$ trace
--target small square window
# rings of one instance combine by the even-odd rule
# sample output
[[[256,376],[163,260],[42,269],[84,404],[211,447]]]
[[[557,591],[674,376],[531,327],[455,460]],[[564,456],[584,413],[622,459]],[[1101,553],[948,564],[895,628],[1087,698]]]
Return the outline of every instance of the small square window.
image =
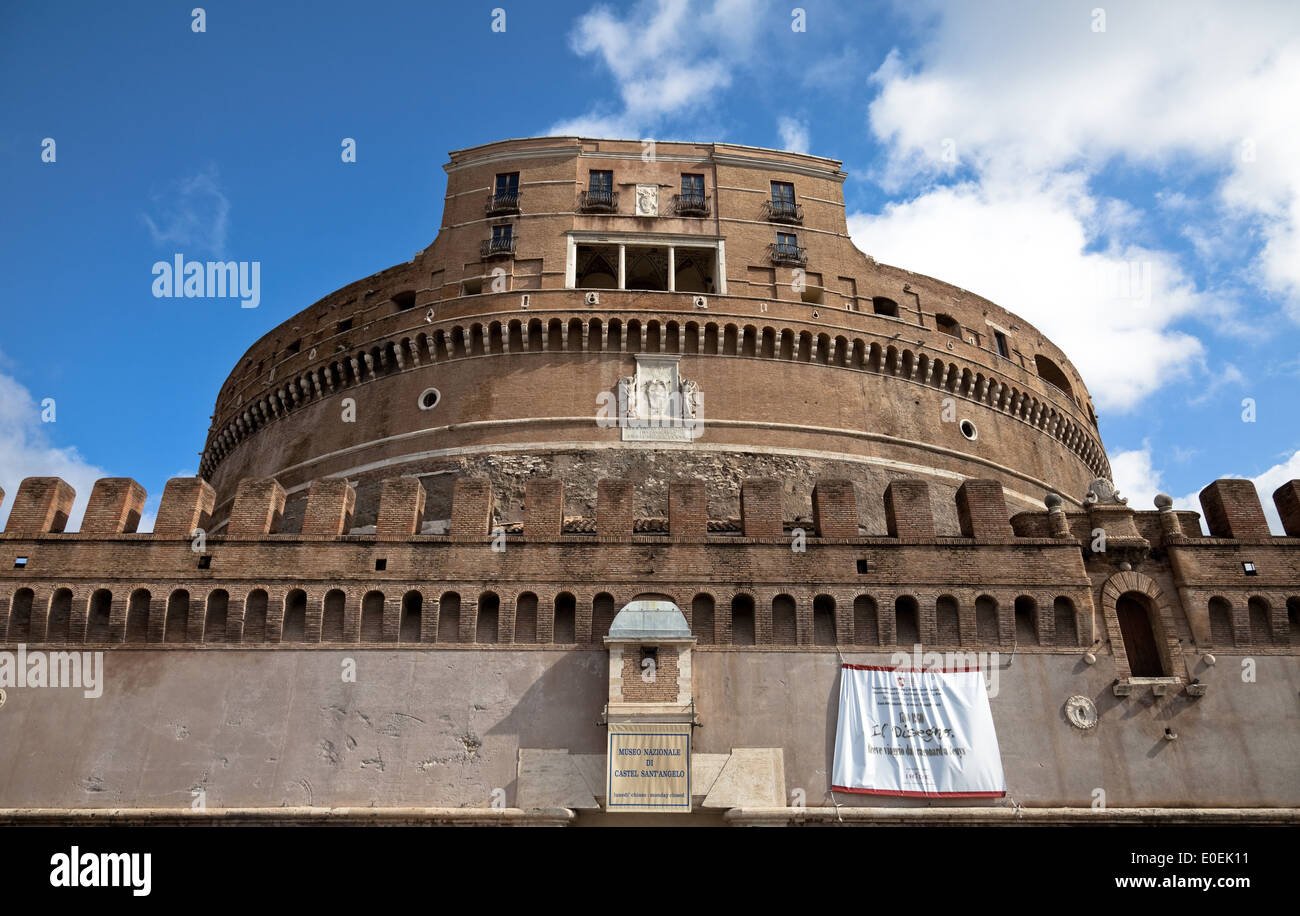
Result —
[[[336,333],[342,333],[350,330],[353,326],[353,318],[348,318],[337,323],[336,329]]]
[[[286,351],[291,354],[296,354],[300,351],[301,345],[301,339],[292,342],[286,347]]]
[[[14,566],[17,569],[26,568],[28,560],[25,556],[15,557]]]
[[[379,558],[375,560],[375,571],[386,571],[387,562],[386,558]]]
[[[211,568],[211,555],[201,555],[198,559],[198,569],[205,570]]]
[[[1252,576],[1258,575],[1256,565],[1252,562],[1247,561],[1242,563],[1243,571],[1245,575]]]
[[[868,563],[866,559],[858,559],[856,562],[857,574],[868,574]]]

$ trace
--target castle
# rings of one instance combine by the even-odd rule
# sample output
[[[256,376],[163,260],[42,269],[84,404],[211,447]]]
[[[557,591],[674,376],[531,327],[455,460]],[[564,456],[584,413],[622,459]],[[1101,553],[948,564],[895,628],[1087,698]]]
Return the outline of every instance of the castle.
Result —
[[[1286,535],[1271,535],[1252,483],[1218,479],[1200,493],[1205,522],[1161,496],[1151,510],[1132,507],[1114,490],[1090,395],[1065,353],[1021,318],[970,292],[871,260],[849,241],[838,161],[734,145],[550,138],[504,141],[451,153],[442,230],[415,258],[330,294],[254,342],[221,388],[197,476],[168,482],[151,533],[136,532],[147,494],[126,477],[98,481],[78,532],[64,531],[76,494],[57,477],[24,480],[0,540],[0,650],[105,652],[104,694],[9,689],[0,723],[0,820],[120,819],[309,822],[331,819],[424,823],[610,823],[684,815],[618,814],[606,794],[607,741],[623,723],[653,721],[691,735],[689,818],[722,823],[1241,820],[1294,822],[1300,793],[1295,694],[1300,677],[1300,480],[1273,494]],[[840,662],[884,663],[914,649],[981,656],[1000,676],[992,706],[1012,805],[831,796],[829,770]]]

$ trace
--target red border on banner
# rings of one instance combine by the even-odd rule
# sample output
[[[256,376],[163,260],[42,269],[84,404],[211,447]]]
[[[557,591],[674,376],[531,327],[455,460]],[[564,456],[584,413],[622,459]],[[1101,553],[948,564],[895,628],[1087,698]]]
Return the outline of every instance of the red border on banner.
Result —
[[[899,790],[895,791],[845,787],[832,785],[831,790],[849,793],[882,796],[943,798],[994,798],[1007,796],[1005,791],[949,792],[931,792]]]
[[[928,672],[951,673],[977,671],[983,671],[981,667],[941,668],[920,668],[885,666],[862,665],[843,663],[842,668],[858,670],[865,670],[899,672]]]

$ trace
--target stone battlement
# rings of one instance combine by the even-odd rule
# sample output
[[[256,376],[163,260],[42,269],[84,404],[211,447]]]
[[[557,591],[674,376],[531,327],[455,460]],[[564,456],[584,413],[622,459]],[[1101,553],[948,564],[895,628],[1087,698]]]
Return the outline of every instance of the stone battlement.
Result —
[[[386,479],[375,526],[352,527],[355,490],[341,477],[314,482],[299,531],[283,530],[285,491],[272,478],[241,481],[224,534],[208,534],[215,491],[199,478],[173,478],[165,489],[152,534],[136,532],[146,492],[130,478],[100,479],[91,494],[80,532],[65,531],[77,494],[59,478],[29,478],[22,483],[0,543],[0,643],[286,645],[405,642],[452,646],[598,646],[619,606],[640,594],[666,595],[681,606],[703,646],[809,647],[935,645],[1051,652],[1118,644],[1113,604],[1123,594],[1142,594],[1152,605],[1167,669],[1181,675],[1183,645],[1288,655],[1300,649],[1300,481],[1290,481],[1273,494],[1287,534],[1271,536],[1252,483],[1217,480],[1200,494],[1211,535],[1202,537],[1196,512],[1175,512],[1165,496],[1153,512],[1130,509],[1103,479],[1084,500],[1085,510],[1067,512],[1052,493],[1046,511],[1009,515],[1000,482],[968,479],[956,492],[960,535],[937,533],[930,487],[924,480],[895,480],[884,493],[886,532],[866,532],[858,525],[857,494],[848,480],[820,480],[805,518],[782,519],[779,482],[766,478],[743,483],[738,520],[709,519],[704,484],[685,480],[670,485],[666,516],[636,518],[631,483],[608,479],[599,485],[595,519],[565,516],[563,482],[548,477],[528,481],[523,524],[498,525],[488,479],[458,478],[449,521],[426,523],[424,489],[416,477]]]

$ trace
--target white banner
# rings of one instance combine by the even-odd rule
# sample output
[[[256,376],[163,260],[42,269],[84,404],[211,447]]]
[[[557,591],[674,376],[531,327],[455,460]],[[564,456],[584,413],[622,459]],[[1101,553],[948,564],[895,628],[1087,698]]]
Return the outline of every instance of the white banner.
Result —
[[[1002,797],[1007,791],[984,678],[979,669],[907,669],[844,664],[841,671],[840,703],[832,779],[834,791],[897,796],[948,797]]]

